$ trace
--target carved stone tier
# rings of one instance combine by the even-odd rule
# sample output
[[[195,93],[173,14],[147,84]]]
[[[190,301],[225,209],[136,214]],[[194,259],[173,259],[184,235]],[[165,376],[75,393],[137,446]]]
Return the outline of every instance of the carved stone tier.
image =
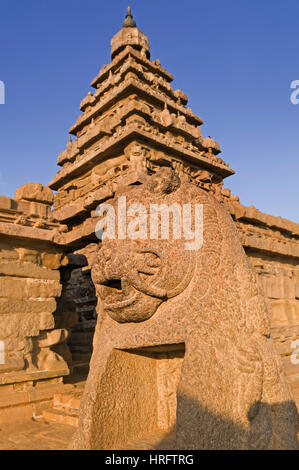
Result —
[[[50,208],[53,198],[52,192],[41,185],[27,184],[17,190],[15,199],[0,197],[0,274],[1,278],[0,297],[0,339],[4,345],[4,361],[0,365],[0,384],[5,384],[43,379],[62,376],[69,373],[68,366],[62,355],[57,354],[52,350],[52,346],[64,343],[68,335],[67,328],[56,328],[55,321],[56,300],[61,296],[61,289],[59,268],[68,263],[62,248],[54,243],[55,234],[67,229],[50,217]]]
[[[169,83],[173,81],[173,76],[165,69],[161,65],[159,60],[151,61],[135,50],[131,46],[126,46],[124,50],[115,57],[109,65],[103,65],[99,73],[92,82],[91,86],[95,88],[109,77],[110,72],[116,72],[118,67],[126,60],[129,55],[134,58],[137,62],[146,67],[152,72],[159,75],[163,78]]]
[[[119,183],[135,184],[142,173],[146,175],[162,166],[171,166],[188,175],[189,179],[196,184],[215,191],[224,178],[234,173],[224,161],[216,155],[220,153],[220,147],[214,139],[202,137],[200,127],[202,120],[186,107],[188,99],[184,92],[171,89],[172,76],[162,68],[159,61],[150,61],[147,46],[143,48],[144,37],[134,26],[125,26],[114,40],[119,45],[112,48],[112,63],[108,66],[104,66],[91,85],[97,88],[94,95],[90,92],[83,100],[80,107],[83,113],[69,131],[76,136],[76,140],[68,142],[66,150],[59,155],[58,164],[62,166],[49,186],[59,193],[55,195],[54,214],[60,221],[65,221],[71,230],[86,219],[96,204],[113,195]],[[140,146],[140,152],[130,155],[129,144],[133,147]],[[140,46],[136,47],[139,40]]]

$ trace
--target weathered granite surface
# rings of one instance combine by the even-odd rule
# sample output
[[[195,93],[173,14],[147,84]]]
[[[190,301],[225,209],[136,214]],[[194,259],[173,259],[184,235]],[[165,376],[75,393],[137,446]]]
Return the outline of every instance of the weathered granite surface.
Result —
[[[57,157],[61,168],[48,187],[33,183],[18,188],[13,199],[0,195],[0,341],[4,341],[6,360],[0,367],[0,421],[26,418],[40,415],[44,407],[50,406],[53,394],[62,387],[62,377],[72,371],[77,360],[88,366],[91,354],[93,332],[96,321],[95,308],[97,300],[90,272],[96,263],[99,248],[95,230],[98,220],[95,211],[98,204],[112,199],[126,188],[130,191],[164,167],[172,168],[195,197],[205,197],[212,201],[221,220],[225,211],[231,215],[250,264],[257,275],[258,287],[266,302],[270,317],[270,332],[282,357],[292,397],[299,404],[299,365],[291,360],[294,342],[299,339],[299,225],[287,220],[265,214],[252,207],[245,207],[224,185],[223,180],[235,172],[219,157],[220,147],[216,141],[202,135],[200,127],[204,122],[187,107],[188,99],[184,91],[172,89],[173,76],[164,69],[158,59],[151,60],[148,39],[128,17],[123,27],[111,41],[111,63],[103,66],[91,84],[94,90],[83,99],[80,106],[82,113],[70,131],[73,137],[68,139],[67,148]],[[117,351],[109,363],[111,370],[119,364],[135,371],[144,367],[144,377],[148,376],[157,381],[157,391],[144,390],[140,376],[140,397],[131,396],[132,405],[142,399],[142,393],[150,394],[149,403],[154,404],[158,393],[160,406],[156,417],[150,416],[148,422],[165,430],[175,425],[176,393],[185,351],[182,336],[178,333],[181,343],[173,350],[155,350],[139,355]],[[244,447],[253,423],[244,425],[244,415],[240,427]],[[155,315],[144,323],[151,322],[165,307],[154,298],[151,302]],[[120,436],[112,436],[107,445],[114,445]],[[243,294],[232,299],[235,308]],[[289,407],[284,411],[279,404],[277,409],[284,417]],[[102,312],[96,328],[101,330]],[[230,221],[227,226],[228,234],[232,229]],[[257,317],[253,306],[252,321]],[[271,438],[267,445],[276,445]],[[207,282],[204,275],[200,286]],[[230,313],[229,306],[223,317]],[[54,196],[50,188],[58,192]],[[102,295],[98,288],[98,299]],[[235,340],[232,332],[232,345]]]
[[[214,196],[178,177],[171,169],[163,168],[142,185],[124,190],[119,194],[126,196],[128,205],[142,203],[149,210],[151,204],[182,205],[191,202],[203,204],[203,247],[194,251],[185,250],[184,239],[178,240],[173,236],[166,240],[147,238],[104,240],[91,274],[100,300],[98,307],[98,320],[90,371],[83,397],[74,447],[80,449],[117,449],[129,440],[143,437],[160,429],[176,430],[176,449],[297,449],[296,427],[297,409],[290,396],[281,361],[270,337],[270,323],[264,299],[259,291],[255,276],[241,245],[236,228],[229,214]]]
[[[14,199],[0,197],[0,335],[1,347],[0,376],[0,422],[14,421],[41,415],[43,407],[50,406],[53,394],[63,387],[62,377],[69,374],[69,367],[72,361],[66,341],[72,327],[77,321],[76,313],[73,305],[67,310],[64,300],[64,292],[62,271],[66,272],[70,270],[68,257],[64,252],[64,247],[54,243],[55,234],[67,229],[52,217],[51,208],[53,201],[53,194],[50,189],[38,184],[29,183],[17,189]]]

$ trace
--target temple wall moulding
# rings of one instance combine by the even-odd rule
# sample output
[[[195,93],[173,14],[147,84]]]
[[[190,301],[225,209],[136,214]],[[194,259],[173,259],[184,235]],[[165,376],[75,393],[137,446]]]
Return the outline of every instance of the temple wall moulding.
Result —
[[[299,224],[260,212],[254,206],[247,207],[223,185],[225,178],[235,173],[220,156],[221,150],[216,140],[202,134],[201,127],[204,122],[187,107],[189,97],[181,90],[174,90],[171,85],[173,78],[161,65],[160,60],[150,60],[149,39],[135,27],[132,15],[128,13],[125,27],[112,39],[112,62],[104,66],[92,82],[93,89],[80,103],[81,114],[71,129],[66,147],[58,157],[59,170],[48,186],[30,183],[18,188],[14,198],[0,196],[0,339],[4,347],[6,360],[0,367],[0,422],[10,406],[9,393],[26,392],[21,403],[42,402],[35,388],[48,386],[46,403],[27,410],[30,417],[53,399],[54,390],[62,386],[62,378],[73,372],[74,361],[84,355],[89,368],[94,330],[97,322],[96,305],[99,315],[98,338],[96,342],[98,361],[113,372],[116,364],[134,372],[140,403],[144,403],[143,390],[151,404],[159,400],[156,412],[147,414],[149,429],[155,421],[166,430],[174,424],[177,403],[176,396],[183,360],[189,353],[184,344],[190,340],[180,328],[181,311],[185,311],[190,335],[196,339],[191,345],[199,362],[204,358],[196,348],[198,338],[204,343],[211,336],[201,337],[202,330],[194,326],[200,318],[192,319],[186,306],[190,304],[197,308],[202,301],[202,312],[208,312],[212,303],[226,319],[226,323],[213,338],[216,347],[224,330],[226,335],[224,349],[210,366],[222,381],[221,368],[213,369],[220,357],[228,371],[231,365],[226,362],[232,345],[233,359],[239,368],[236,389],[230,388],[234,403],[240,403],[257,417],[257,409],[250,407],[252,397],[247,393],[248,377],[239,355],[241,348],[236,330],[248,348],[240,353],[248,358],[256,341],[270,343],[268,336],[272,336],[282,359],[293,398],[299,407],[298,382],[299,366],[291,364],[292,342],[299,339]],[[140,187],[164,174],[171,173],[187,191],[178,193],[185,202],[186,194],[209,203],[207,227],[211,247],[202,260],[208,271],[214,261],[217,278],[196,272],[197,284],[192,277],[194,290],[187,296],[179,311],[172,300],[176,321],[166,309],[167,322],[153,320],[153,330],[143,336],[145,329],[139,325],[137,335],[131,315],[135,315],[143,321],[143,311],[118,312],[129,336],[121,333],[98,301],[103,290],[99,282],[102,266],[98,259],[100,245],[95,233],[98,216],[95,208],[103,202],[111,202],[117,194],[137,194],[141,201],[144,196]],[[171,247],[164,257],[168,259],[169,277],[189,273],[185,256],[179,252],[186,265],[177,263],[176,252],[170,257]],[[264,395],[260,361],[253,357],[257,381],[250,385],[260,400]],[[154,309],[153,317],[168,298],[166,294],[161,296],[149,295],[144,309]],[[134,257],[116,247],[119,257],[117,269],[121,271]],[[120,432],[108,441],[100,429],[96,437],[111,446],[123,438]],[[240,407],[233,410],[227,409],[228,416],[240,418],[244,424],[248,417]],[[203,301],[199,290],[214,288],[216,294]],[[282,382],[273,369],[267,379],[268,383],[275,377],[278,391]],[[264,329],[265,302],[270,315],[269,329]],[[191,368],[191,383],[197,391],[201,386]],[[110,352],[111,340],[115,349],[139,349],[131,355],[126,351]],[[93,435],[88,436],[77,435],[77,447]],[[120,376],[119,392],[130,389]],[[147,373],[156,385],[154,390],[146,385]],[[161,349],[162,338],[167,342],[172,341],[170,349]],[[240,321],[240,310],[246,317],[248,331]],[[212,338],[215,331],[210,318],[206,317]],[[115,392],[109,385],[104,393],[105,399]],[[210,388],[210,370],[204,369],[205,379]],[[84,405],[87,418],[90,411],[88,395]],[[214,327],[218,329],[220,314],[214,317]],[[200,434],[194,423],[193,440]],[[130,390],[121,405],[126,406],[126,398],[131,397]],[[282,396],[287,397],[287,389],[282,387]],[[212,398],[210,403],[217,408],[217,400]],[[154,255],[151,260],[155,269],[157,260]],[[198,302],[195,306],[193,294],[195,290]],[[234,322],[228,317],[232,307]],[[149,198],[155,198],[145,185]],[[189,387],[187,379],[183,385],[186,391]],[[266,430],[260,439],[268,439]],[[230,250],[231,239],[236,254]],[[15,405],[21,395],[14,395]],[[142,426],[135,426],[137,436]],[[207,393],[203,388],[202,396],[204,401]],[[254,299],[246,298],[254,291]],[[216,271],[222,262],[223,271]],[[157,349],[144,351],[149,346]],[[275,356],[270,344],[270,354]],[[262,360],[267,355],[263,349]]]

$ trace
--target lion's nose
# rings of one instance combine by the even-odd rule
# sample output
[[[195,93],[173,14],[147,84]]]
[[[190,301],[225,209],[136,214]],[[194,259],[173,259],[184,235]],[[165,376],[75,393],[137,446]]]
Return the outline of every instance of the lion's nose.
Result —
[[[126,272],[125,264],[126,266],[125,260],[121,258],[117,252],[117,251],[113,252],[105,252],[105,254],[103,258],[103,268],[108,279],[120,279],[123,277],[125,270]]]

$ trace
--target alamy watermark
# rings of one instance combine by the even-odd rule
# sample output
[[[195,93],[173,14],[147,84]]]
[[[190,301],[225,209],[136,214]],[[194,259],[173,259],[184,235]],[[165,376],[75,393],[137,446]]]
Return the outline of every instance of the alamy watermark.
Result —
[[[0,341],[0,365],[6,364],[5,363],[5,348],[4,341]]]
[[[291,346],[290,344],[291,349],[295,349],[295,350],[291,355],[290,359],[292,364],[294,365],[298,365],[299,363],[299,339],[292,341]]]
[[[299,102],[299,80],[293,80],[291,83],[290,88],[295,90],[291,93],[290,97],[290,100],[292,104],[297,105]]]
[[[3,104],[5,104],[5,86],[4,82],[0,80],[0,105]]]
[[[95,231],[97,238],[101,240],[108,239],[118,239],[122,240],[129,239],[134,240],[139,239],[144,240],[149,239],[154,240],[159,239],[166,240],[170,239],[170,215],[172,219],[172,240],[178,240],[182,239],[186,240],[183,247],[187,250],[199,250],[203,244],[203,205],[198,203],[194,204],[189,203],[181,205],[176,202],[170,205],[164,204],[150,204],[149,209],[141,203],[135,203],[127,206],[126,196],[119,196],[117,203],[117,224],[115,207],[108,203],[100,204],[94,214],[102,219],[97,223]]]

